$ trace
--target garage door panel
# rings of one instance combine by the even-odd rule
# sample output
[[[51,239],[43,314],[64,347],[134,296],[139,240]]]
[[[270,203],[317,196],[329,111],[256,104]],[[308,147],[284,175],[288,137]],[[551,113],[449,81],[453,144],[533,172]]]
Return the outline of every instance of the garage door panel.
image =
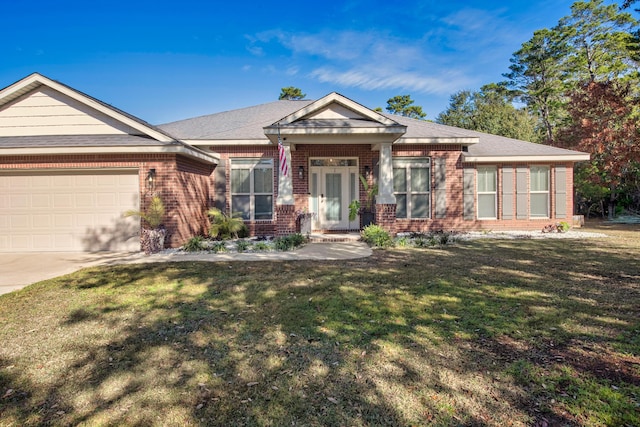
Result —
[[[31,214],[31,228],[34,230],[46,230],[50,229],[54,224],[53,219],[51,215],[47,213],[41,214]]]
[[[75,206],[78,208],[91,208],[95,207],[96,203],[96,195],[89,193],[79,193],[75,195]]]
[[[27,231],[31,228],[31,218],[26,214],[9,215],[9,224],[12,229],[18,232],[22,232]]]
[[[74,207],[73,200],[74,199],[72,194],[59,193],[53,195],[53,199],[52,208],[57,209],[61,209],[72,208]]]
[[[40,208],[48,208],[51,204],[51,199],[50,195],[46,194],[36,194],[38,193],[31,195],[31,207],[35,209]]]
[[[0,197],[0,251],[62,251],[139,250],[139,220],[121,216],[126,210],[139,209],[138,171],[50,171],[7,174],[0,173],[0,188],[3,193]]]
[[[29,208],[30,206],[30,199],[28,194],[20,194],[18,195],[12,195],[10,196],[9,205],[10,208]]]

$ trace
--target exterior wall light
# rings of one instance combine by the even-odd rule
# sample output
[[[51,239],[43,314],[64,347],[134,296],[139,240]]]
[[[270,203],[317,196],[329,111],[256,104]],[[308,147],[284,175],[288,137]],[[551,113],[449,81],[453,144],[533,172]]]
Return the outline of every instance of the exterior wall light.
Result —
[[[303,166],[299,166],[298,170],[298,174],[299,178],[300,179],[302,180],[304,176],[304,168]]]
[[[365,165],[364,170],[365,177],[368,179],[369,178],[371,174],[370,167],[367,165]]]
[[[155,185],[156,177],[156,170],[155,168],[151,168],[148,172],[146,180],[147,180],[147,185],[150,190],[153,191]]]

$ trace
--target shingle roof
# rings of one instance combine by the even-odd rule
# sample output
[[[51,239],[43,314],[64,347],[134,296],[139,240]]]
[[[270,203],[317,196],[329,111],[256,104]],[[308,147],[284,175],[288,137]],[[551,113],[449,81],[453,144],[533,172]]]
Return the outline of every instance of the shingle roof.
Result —
[[[270,125],[284,117],[312,103],[314,101],[304,100],[295,101],[289,100],[282,100],[245,108],[197,117],[159,125],[157,127],[177,138],[185,140],[200,139],[218,139],[222,140],[235,139],[266,139],[263,128]]]
[[[276,101],[269,103],[158,125],[157,127],[179,139],[186,140],[266,140],[264,128],[309,105],[315,101],[304,100],[302,101]],[[407,128],[406,132],[399,140],[416,142],[422,139],[428,140],[467,139],[469,147],[465,157],[469,158],[508,157],[521,157],[586,156],[579,152],[464,129],[411,118],[383,113],[384,116]],[[371,120],[331,120],[303,119],[288,125],[290,127],[307,127],[314,128],[325,126],[350,127],[366,127],[377,126]]]

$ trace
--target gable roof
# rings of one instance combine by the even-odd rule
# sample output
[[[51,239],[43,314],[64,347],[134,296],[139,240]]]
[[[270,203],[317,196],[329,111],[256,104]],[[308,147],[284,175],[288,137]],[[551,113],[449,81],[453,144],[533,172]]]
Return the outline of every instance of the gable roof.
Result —
[[[283,100],[159,125],[159,128],[191,144],[214,145],[232,145],[245,144],[258,145],[273,144],[279,129],[283,134],[311,134],[324,132],[334,134],[336,129],[347,128],[357,132],[359,128],[380,128],[389,127],[397,133],[393,144],[454,144],[468,147],[467,152],[463,152],[463,161],[471,163],[533,161],[584,161],[589,159],[589,154],[484,133],[401,116],[375,112],[339,94],[334,92],[316,101],[305,100],[297,101]],[[342,117],[320,114],[333,104],[354,112],[351,117],[346,113]]]
[[[34,73],[0,90],[0,111],[9,107],[16,102],[43,88],[62,95],[88,111],[96,111],[99,116],[108,118],[114,123],[120,124],[122,129],[128,129],[130,133],[73,135],[63,134],[39,134],[33,135],[25,134],[0,136],[0,155],[83,153],[126,152],[171,152],[186,155],[210,163],[217,163],[216,156],[186,144],[158,128],[138,118],[64,84],[48,78],[38,73]]]
[[[306,100],[281,100],[244,108],[191,118],[159,125],[158,128],[184,141],[200,140],[217,141],[228,141],[267,142],[263,128],[272,124],[277,120],[313,102]]]

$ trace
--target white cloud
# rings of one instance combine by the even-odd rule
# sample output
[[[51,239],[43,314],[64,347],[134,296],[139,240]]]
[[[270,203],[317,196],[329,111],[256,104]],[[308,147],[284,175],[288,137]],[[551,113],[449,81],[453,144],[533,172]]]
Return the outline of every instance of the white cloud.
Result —
[[[499,9],[459,8],[451,13],[442,15],[422,15],[425,30],[402,37],[395,35],[403,32],[390,30],[324,30],[313,33],[294,33],[276,29],[263,32],[247,38],[251,42],[251,47],[268,59],[275,45],[279,48],[278,61],[285,57],[291,65],[284,71],[289,74],[293,68],[296,75],[305,75],[320,82],[369,90],[403,89],[428,94],[447,95],[463,89],[471,89],[492,80],[505,71],[508,59],[519,44],[514,42],[523,30],[518,28],[518,24],[505,18],[505,10]]]
[[[344,71],[340,71],[330,67],[321,67],[312,71],[309,76],[323,83],[330,83],[348,87],[354,87],[369,90],[401,89],[424,93],[447,95],[473,83],[468,78],[455,72],[448,72],[443,75],[433,76],[424,73],[387,70],[378,70],[374,72],[370,70],[359,68],[354,68]]]

